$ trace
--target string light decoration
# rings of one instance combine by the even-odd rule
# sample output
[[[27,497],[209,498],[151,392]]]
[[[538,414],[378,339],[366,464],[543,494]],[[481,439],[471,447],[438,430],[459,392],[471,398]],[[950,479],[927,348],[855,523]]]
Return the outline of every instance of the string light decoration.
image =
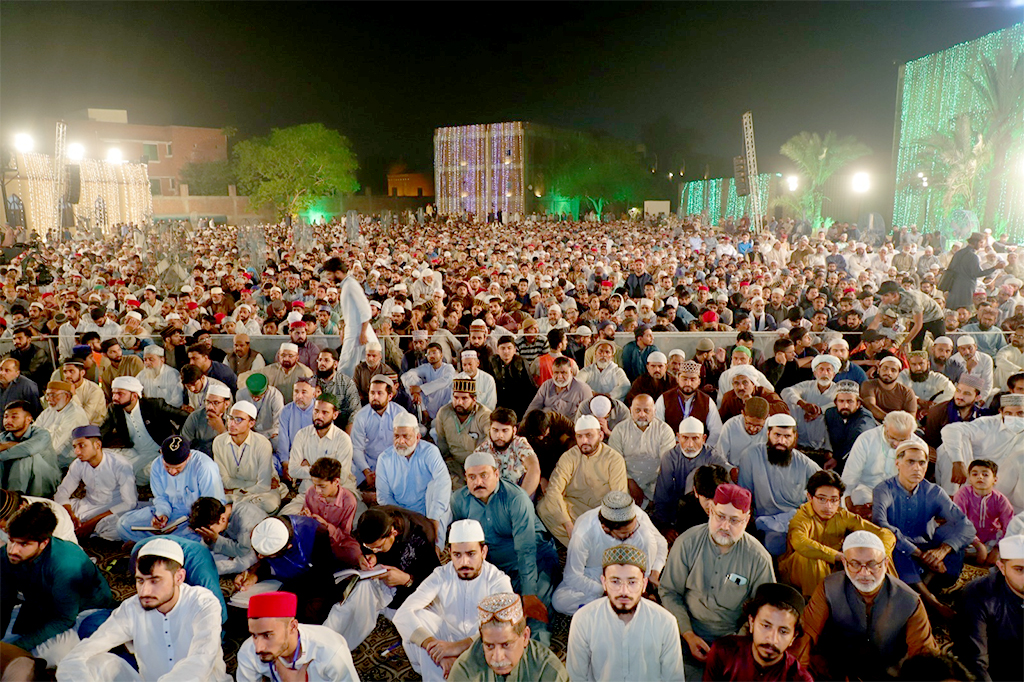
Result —
[[[923,147],[920,142],[937,131],[949,132],[959,114],[980,114],[985,109],[980,95],[969,79],[981,76],[981,59],[996,60],[1000,52],[1009,47],[1016,56],[1024,52],[1024,24],[1017,24],[1008,28],[904,64],[898,101],[898,143],[893,220],[895,226],[917,224],[927,230],[948,230],[947,210],[943,206],[944,189],[934,184],[929,186],[913,181],[919,171],[930,177],[937,171],[934,164],[921,165]],[[1024,141],[1018,138],[1010,147],[1016,147],[1017,156],[1011,152],[1006,175],[990,197],[988,173],[983,172],[975,183],[979,219],[984,216],[986,202],[996,201],[995,225],[982,225],[999,234],[1004,226],[1012,240],[1024,240],[1024,179],[1018,167],[1024,154]]]
[[[57,206],[53,199],[54,173],[53,163],[48,155],[37,153],[26,153],[22,155],[23,167],[19,165],[28,186],[28,199],[26,206],[27,227],[41,237],[45,237],[51,226],[55,224],[57,219]]]
[[[741,197],[736,194],[735,182],[733,178],[719,178],[721,179],[700,180],[684,183],[681,199],[685,208],[684,214],[701,214],[705,211],[704,195],[708,194],[707,211],[710,224],[717,224],[720,219],[727,218],[738,219],[749,215],[750,205],[748,196]],[[761,206],[767,209],[771,197],[772,173],[758,173],[751,187],[759,193]]]
[[[524,164],[524,150],[527,132],[523,122],[504,122],[500,123],[449,127],[436,129],[434,138],[435,158],[435,184],[439,213],[444,214],[470,213],[484,215],[499,210],[506,213],[525,212]]]

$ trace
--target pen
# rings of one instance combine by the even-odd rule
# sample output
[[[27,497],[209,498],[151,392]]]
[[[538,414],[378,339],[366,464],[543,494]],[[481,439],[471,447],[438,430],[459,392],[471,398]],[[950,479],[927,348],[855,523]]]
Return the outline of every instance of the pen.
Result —
[[[390,656],[401,646],[401,642],[398,642],[384,650],[381,651],[380,655],[382,658],[386,658]]]

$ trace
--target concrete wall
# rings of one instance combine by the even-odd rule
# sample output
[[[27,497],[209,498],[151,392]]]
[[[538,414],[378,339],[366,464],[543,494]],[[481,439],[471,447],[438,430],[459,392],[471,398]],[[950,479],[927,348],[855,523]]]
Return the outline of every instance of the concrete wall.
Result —
[[[180,185],[180,194],[171,196],[159,195],[152,196],[154,219],[179,218],[189,218],[194,211],[199,217],[226,219],[228,223],[237,225],[247,220],[269,222],[275,220],[274,211],[269,208],[259,211],[254,211],[250,208],[248,197],[238,196],[234,185],[228,187],[229,196],[191,196],[186,185]]]

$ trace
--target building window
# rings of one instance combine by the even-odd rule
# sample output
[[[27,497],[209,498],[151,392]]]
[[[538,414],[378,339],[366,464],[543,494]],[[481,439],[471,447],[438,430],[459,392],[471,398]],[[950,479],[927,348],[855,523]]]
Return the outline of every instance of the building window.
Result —
[[[145,143],[142,145],[143,149],[143,157],[147,159],[150,162],[158,162],[159,158],[156,144],[151,144]]]
[[[423,189],[422,187],[418,187],[417,190],[417,195],[418,197],[422,197],[423,195]]]
[[[175,178],[171,177],[172,178],[168,178],[170,191],[171,190],[175,190],[177,186],[177,183]]]
[[[166,152],[165,156],[167,157],[171,157],[173,156],[172,151],[172,145],[171,143],[167,143],[166,148]]]
[[[161,182],[159,178],[150,178],[151,192],[152,195],[161,195]]]
[[[25,227],[25,211],[22,199],[16,194],[11,194],[7,200],[7,222],[13,227]]]
[[[399,196],[399,191],[398,187],[393,187],[392,190],[392,196],[395,197]]]

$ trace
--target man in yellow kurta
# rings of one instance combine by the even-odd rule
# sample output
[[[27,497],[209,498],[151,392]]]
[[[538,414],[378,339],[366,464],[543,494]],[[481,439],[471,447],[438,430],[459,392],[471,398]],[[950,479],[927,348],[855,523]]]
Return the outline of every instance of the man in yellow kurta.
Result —
[[[550,532],[562,545],[567,546],[572,533],[575,520],[583,513],[600,505],[605,494],[614,490],[628,492],[628,480],[624,458],[620,453],[603,443],[601,425],[595,416],[585,415],[577,419],[575,427],[577,445],[564,453],[557,463],[549,479],[549,485],[537,508],[538,515]]]
[[[841,502],[846,488],[841,477],[832,470],[821,470],[812,475],[806,485],[808,501],[801,505],[789,525],[786,553],[779,563],[779,580],[798,588],[806,598],[811,596],[819,584],[836,568],[840,568],[841,547],[846,536],[854,531],[863,530],[877,535],[884,545],[892,573],[891,555],[897,541],[889,530],[881,528],[844,508]]]

